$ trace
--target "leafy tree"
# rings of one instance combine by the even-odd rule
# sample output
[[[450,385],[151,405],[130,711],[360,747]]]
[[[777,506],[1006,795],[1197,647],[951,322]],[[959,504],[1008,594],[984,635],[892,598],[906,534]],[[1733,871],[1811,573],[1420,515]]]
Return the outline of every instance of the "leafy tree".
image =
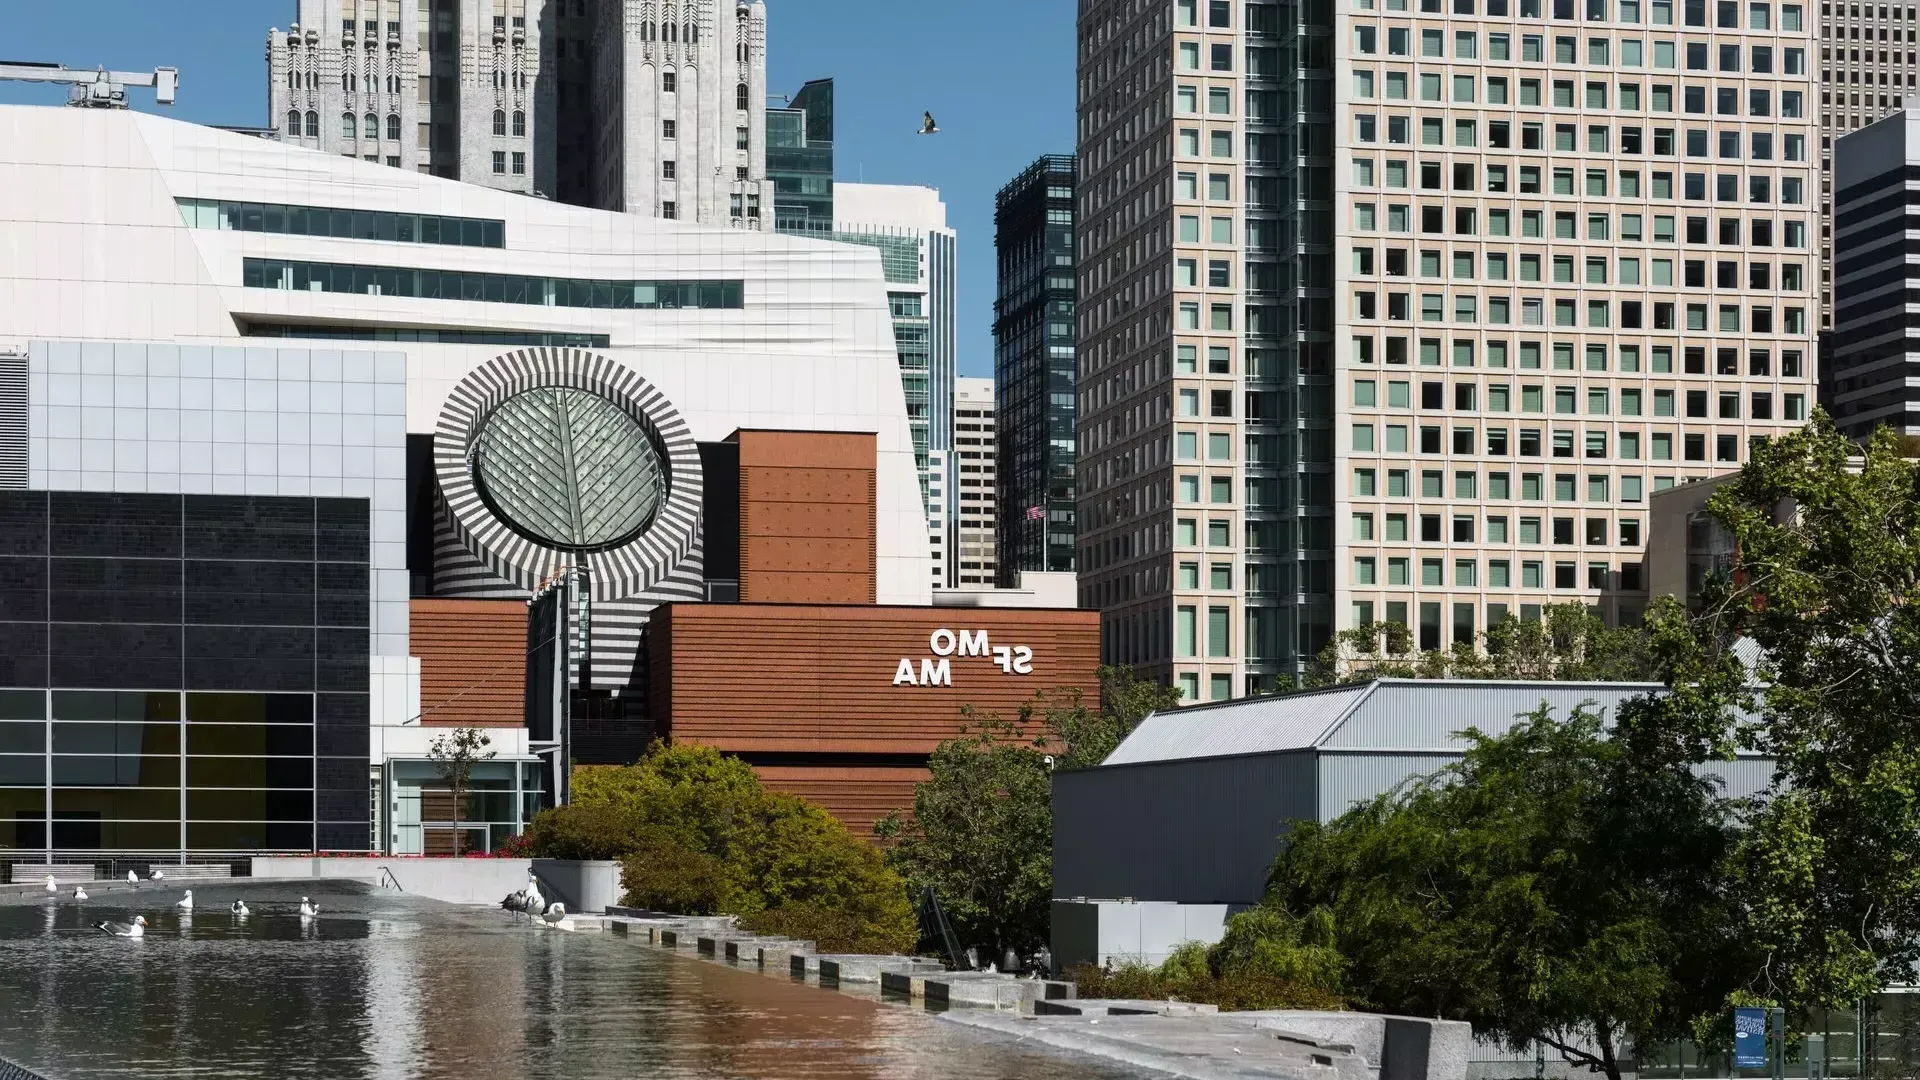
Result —
[[[429,746],[428,757],[434,763],[441,778],[451,790],[453,815],[453,830],[456,855],[463,854],[466,847],[460,825],[466,796],[470,786],[473,768],[476,763],[493,758],[496,752],[489,748],[491,738],[478,728],[460,727],[435,738]]]
[[[1510,617],[1479,635],[1478,647],[1459,642],[1450,650],[1417,650],[1410,630],[1398,623],[1375,623],[1338,632],[1320,653],[1309,683],[1318,685],[1359,682],[1380,678],[1458,678],[1577,681],[1648,681],[1658,674],[1645,629],[1637,627],[1609,627],[1581,603],[1546,605],[1539,621]]]
[[[1679,712],[1699,742],[1735,737],[1776,760],[1776,786],[1754,818],[1733,864],[1742,891],[1752,899],[1746,929],[1759,951],[1746,990],[1798,1006],[1839,1005],[1891,983],[1912,982],[1920,970],[1920,787],[1920,476],[1896,435],[1883,427],[1861,451],[1819,411],[1806,428],[1754,450],[1750,463],[1712,495],[1706,511],[1729,534],[1738,559],[1733,573],[1708,580],[1697,619],[1669,609],[1656,625],[1667,652],[1704,674]],[[1737,636],[1761,647],[1751,678],[1728,653]]]
[[[1097,766],[1150,712],[1178,704],[1178,690],[1134,676],[1128,667],[1100,667],[1100,708],[1089,708],[1079,687],[1038,693],[1012,721],[989,714],[937,748],[929,762],[930,780],[917,785],[912,815],[894,813],[876,824],[876,835],[890,843],[887,860],[905,877],[916,896],[930,886],[941,901],[960,940],[998,958],[1009,948],[1024,956],[1046,942],[1050,923],[1052,839],[1049,771]]]
[[[1330,824],[1299,826],[1273,872],[1264,907],[1332,925],[1344,993],[1367,1009],[1465,1020],[1516,1050],[1536,1041],[1557,1049],[1569,1060],[1618,1080],[1630,1046],[1672,1041],[1689,1035],[1693,1019],[1720,1007],[1745,956],[1722,868],[1737,838],[1730,807],[1687,762],[1635,758],[1629,740],[1605,737],[1599,717],[1585,708],[1558,722],[1543,707],[1500,737],[1467,732],[1472,744],[1461,763],[1356,808]],[[1283,920],[1279,953],[1298,972],[1324,980],[1328,968],[1302,967],[1301,935]],[[1245,925],[1238,950],[1256,949],[1274,933]]]

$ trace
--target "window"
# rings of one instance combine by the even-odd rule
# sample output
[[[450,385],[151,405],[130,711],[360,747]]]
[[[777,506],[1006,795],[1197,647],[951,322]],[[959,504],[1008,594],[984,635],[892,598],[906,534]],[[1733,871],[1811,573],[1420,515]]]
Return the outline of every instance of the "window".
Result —
[[[342,138],[349,140],[357,140],[357,120],[354,113],[342,113]]]
[[[736,110],[745,112],[750,109],[750,98],[748,86],[743,82],[736,85]]]
[[[662,120],[662,137],[665,139],[675,139],[677,136],[677,125],[675,120],[670,119]]]
[[[385,127],[386,139],[393,142],[398,142],[401,138],[401,124],[400,117],[396,114],[390,114],[386,119]]]
[[[494,151],[491,156],[492,158],[492,172],[497,175],[505,175],[507,170],[507,154],[503,151]]]
[[[525,175],[526,171],[526,153],[517,151],[512,153],[511,157],[512,165],[512,173],[515,175]]]
[[[492,135],[502,138],[508,134],[507,115],[505,111],[496,109],[492,115]]]
[[[676,91],[676,73],[672,71],[662,72],[661,81],[661,88],[663,92],[671,93]]]

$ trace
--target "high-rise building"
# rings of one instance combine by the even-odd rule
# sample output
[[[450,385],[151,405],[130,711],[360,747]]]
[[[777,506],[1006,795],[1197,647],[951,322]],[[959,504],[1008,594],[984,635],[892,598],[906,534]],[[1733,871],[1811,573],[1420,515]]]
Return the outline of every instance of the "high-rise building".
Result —
[[[1830,224],[1841,255],[1834,265],[1832,356],[1822,374],[1823,402],[1843,433],[1863,440],[1884,424],[1904,434],[1920,434],[1920,391],[1909,386],[1920,372],[1920,330],[1907,316],[1907,229],[1920,229],[1920,108],[1903,109],[1837,141],[1833,153],[1834,215]]]
[[[1191,701],[1261,691],[1298,672],[1341,628],[1404,623],[1423,649],[1475,642],[1488,625],[1556,603],[1583,602],[1617,623],[1637,620],[1647,600],[1641,553],[1649,491],[1738,467],[1751,441],[1787,431],[1805,418],[1818,307],[1811,26],[1800,3],[1715,3],[1710,27],[1706,0],[1347,0],[1337,22],[1331,6],[1212,0],[1086,0],[1079,22],[1080,572],[1084,603],[1102,608],[1106,657],[1171,680]]]
[[[1838,186],[1835,159],[1837,140],[1849,133],[1901,109],[1920,83],[1920,31],[1914,5],[1822,2],[1820,14],[1820,121],[1822,172],[1821,197],[1822,223],[1821,251],[1823,328],[1836,327],[1837,273],[1832,260],[1837,238]],[[1781,9],[1782,30],[1799,31],[1799,23],[1788,25],[1785,19],[1811,17],[1796,7]],[[1729,12],[1724,7],[1718,13],[1723,21]]]
[[[767,176],[773,192],[776,231],[798,235],[825,236],[833,231],[833,82],[830,78],[809,81],[790,99],[787,107],[767,109]]]
[[[1071,572],[1075,566],[1076,379],[1074,341],[1074,203],[1075,159],[1070,155],[1045,155],[1033,163],[999,192],[996,202],[995,396],[999,413],[1006,418],[998,466],[1001,494],[997,532],[999,586],[1013,587],[1022,571]]]
[[[284,139],[319,150],[523,193],[554,192],[554,74],[543,70],[542,33],[560,22],[561,1],[521,0],[482,4],[469,0],[298,0],[297,20],[288,31],[270,31],[268,53],[270,117]]]
[[[930,452],[952,449],[956,337],[955,323],[956,233],[946,225],[946,211],[937,189],[917,186],[837,183],[833,194],[834,240],[878,247],[894,316],[894,327],[909,420],[925,477],[931,476]]]
[[[946,475],[949,565],[947,583],[950,587],[977,588],[996,585],[997,426],[994,379],[957,376],[953,401],[954,448],[944,456],[948,465]]]
[[[772,200],[766,177],[765,8],[759,0],[738,0],[737,4],[564,0],[300,0],[292,29],[270,32],[268,63],[272,122],[286,139],[314,148],[496,188],[651,216],[763,229]]]
[[[771,202],[766,184],[766,11],[760,0],[739,0],[734,4],[624,0],[603,13],[594,38],[592,107],[600,132],[596,205],[659,217],[763,229]]]

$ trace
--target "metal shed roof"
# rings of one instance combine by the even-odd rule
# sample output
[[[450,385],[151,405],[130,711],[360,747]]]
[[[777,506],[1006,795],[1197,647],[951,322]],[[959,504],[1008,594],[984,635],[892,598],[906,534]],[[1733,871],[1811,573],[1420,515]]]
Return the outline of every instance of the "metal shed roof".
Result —
[[[1656,683],[1384,679],[1321,690],[1158,711],[1148,717],[1103,763],[1109,765],[1267,753],[1314,748],[1372,751],[1461,752],[1467,744],[1458,734],[1470,727],[1492,735],[1510,730],[1517,717],[1546,703],[1558,717],[1589,701],[1610,720],[1624,699],[1663,689]]]

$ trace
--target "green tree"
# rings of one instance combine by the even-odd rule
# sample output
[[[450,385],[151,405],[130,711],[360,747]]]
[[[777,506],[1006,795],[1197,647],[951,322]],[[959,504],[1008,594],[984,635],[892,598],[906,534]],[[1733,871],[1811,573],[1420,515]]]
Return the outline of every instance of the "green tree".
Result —
[[[1150,712],[1178,704],[1178,690],[1134,676],[1129,667],[1100,667],[1100,708],[1090,708],[1080,688],[1060,688],[1037,694],[1012,721],[989,714],[937,748],[929,760],[930,780],[917,785],[912,815],[893,813],[876,824],[876,834],[889,844],[888,861],[905,877],[915,896],[932,887],[964,945],[981,946],[996,958],[1010,948],[1023,955],[1046,943],[1050,923],[1052,838],[1050,771],[1097,766]]]
[[[1458,642],[1452,649],[1418,650],[1408,629],[1399,623],[1375,623],[1338,632],[1322,650],[1310,675],[1311,686],[1369,681],[1378,678],[1459,678],[1572,681],[1652,681],[1659,674],[1646,631],[1640,627],[1611,627],[1580,603],[1546,605],[1539,620],[1509,617],[1479,635],[1476,646]]]
[[[1700,742],[1735,737],[1776,760],[1775,790],[1754,817],[1733,865],[1742,890],[1751,900],[1747,931],[1759,951],[1746,990],[1796,1006],[1839,1005],[1891,983],[1913,982],[1920,970],[1920,792],[1920,478],[1899,437],[1883,427],[1863,449],[1840,434],[1819,411],[1805,429],[1754,449],[1750,463],[1711,496],[1707,514],[1729,533],[1738,563],[1707,581],[1698,618],[1668,609],[1655,625],[1665,651],[1704,676],[1678,710]],[[1756,668],[1748,673],[1730,656],[1730,644],[1741,637],[1759,647]]]
[[[451,791],[455,855],[463,854],[467,847],[460,824],[475,763],[493,758],[496,752],[490,749],[490,737],[478,728],[460,727],[434,738],[429,747],[428,756]]]
[[[1584,708],[1557,722],[1544,707],[1498,738],[1469,731],[1470,749],[1455,767],[1364,804],[1326,826],[1301,825],[1275,866],[1264,906],[1332,924],[1345,994],[1368,1009],[1460,1019],[1518,1051],[1536,1041],[1559,1050],[1570,1061],[1618,1079],[1629,1047],[1672,1041],[1690,1035],[1694,1019],[1722,1006],[1746,955],[1723,873],[1738,832],[1728,803],[1684,760],[1637,760],[1627,739],[1604,736],[1599,716]],[[1300,938],[1296,932],[1279,953],[1298,965]]]

